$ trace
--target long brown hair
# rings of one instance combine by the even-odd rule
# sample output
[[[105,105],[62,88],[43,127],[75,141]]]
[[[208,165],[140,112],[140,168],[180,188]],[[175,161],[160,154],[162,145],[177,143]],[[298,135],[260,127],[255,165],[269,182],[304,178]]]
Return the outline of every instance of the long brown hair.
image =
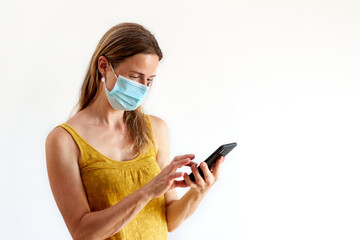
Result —
[[[152,33],[139,24],[133,23],[121,23],[109,29],[100,40],[93,54],[84,80],[81,88],[79,100],[77,104],[77,112],[81,111],[98,97],[102,76],[98,68],[98,60],[100,56],[105,56],[113,67],[115,68],[128,57],[141,53],[146,54],[156,54],[159,58],[159,62],[162,58],[162,53],[155,38]],[[147,145],[151,142],[151,131],[148,127],[142,108],[138,107],[135,111],[125,111],[123,119],[129,134],[129,145],[135,153],[139,153],[143,151]]]

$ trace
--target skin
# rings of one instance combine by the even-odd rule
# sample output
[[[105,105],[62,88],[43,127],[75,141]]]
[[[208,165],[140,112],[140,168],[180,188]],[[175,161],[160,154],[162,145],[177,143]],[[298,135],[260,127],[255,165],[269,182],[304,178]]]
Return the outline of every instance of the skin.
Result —
[[[176,156],[170,163],[169,158],[169,151],[168,130],[166,124],[162,119],[150,115],[157,149],[157,161],[162,171],[148,183],[123,199],[115,205],[101,211],[91,212],[82,183],[79,168],[80,153],[76,143],[65,129],[58,127],[51,131],[46,140],[46,158],[49,181],[56,202],[72,237],[76,239],[105,239],[115,234],[134,218],[150,200],[164,194],[165,198],[166,212],[168,231],[173,231],[187,218],[195,211],[201,201],[218,178],[220,167],[225,158],[219,158],[213,170],[210,171],[205,163],[201,163],[200,166],[204,173],[204,179],[200,176],[195,163],[191,161],[195,156],[191,154]],[[128,140],[126,127],[123,121],[124,111],[114,110],[108,102],[105,93],[105,84],[109,91],[115,86],[116,78],[105,57],[100,57],[98,61],[99,70],[105,78],[105,82],[101,84],[99,94],[95,101],[67,121],[86,141],[105,156],[118,161],[132,160],[137,154],[128,150],[127,144]],[[159,61],[158,55],[149,54],[138,54],[128,58],[114,69],[116,76],[121,75],[146,85],[153,80]],[[184,166],[190,166],[197,182],[192,182],[187,174],[175,170]],[[182,198],[178,199],[175,189],[177,187],[191,187]],[[184,177],[186,183],[174,179]],[[143,74],[131,72],[136,71]]]

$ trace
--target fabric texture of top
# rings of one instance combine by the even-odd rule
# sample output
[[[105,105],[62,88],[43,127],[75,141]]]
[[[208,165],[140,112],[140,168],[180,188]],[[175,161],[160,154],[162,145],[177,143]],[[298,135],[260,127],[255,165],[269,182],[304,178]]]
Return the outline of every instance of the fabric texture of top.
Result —
[[[69,125],[65,123],[58,125],[69,132],[79,147],[81,157],[79,161],[79,165],[82,181],[91,211],[97,211],[105,209],[114,205],[120,201],[126,196],[132,193],[147,183],[161,171],[156,159],[157,153],[150,118],[146,113],[145,116],[146,120],[151,131],[152,137],[151,142],[146,149],[135,158],[127,161],[119,161],[111,159],[102,154],[98,151],[85,140]],[[127,225],[114,235],[106,239],[115,240],[120,240],[128,239],[135,240],[140,239],[144,240],[151,239],[168,239],[168,234],[165,209],[164,194],[162,196],[151,200],[147,204]]]

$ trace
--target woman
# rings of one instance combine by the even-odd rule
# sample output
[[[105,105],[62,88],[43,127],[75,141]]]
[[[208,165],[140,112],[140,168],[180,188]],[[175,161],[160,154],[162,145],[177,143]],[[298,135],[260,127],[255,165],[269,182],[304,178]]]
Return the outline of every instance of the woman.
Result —
[[[199,173],[194,162],[194,154],[188,154],[176,157],[169,163],[169,152],[167,127],[164,121],[157,117],[144,114],[139,106],[146,95],[154,78],[162,53],[153,35],[141,25],[130,23],[122,23],[111,28],[101,39],[92,57],[81,91],[77,113],[65,122],[52,130],[46,139],[46,154],[48,175],[52,191],[57,204],[72,237],[78,239],[168,239],[167,231],[173,231],[194,212],[200,202],[217,179],[223,158],[219,158],[214,168],[211,172],[205,163],[199,164],[204,173],[204,179]],[[191,181],[186,173],[175,171],[184,166],[190,166],[196,178],[195,182]],[[175,187],[190,187],[187,193],[179,200],[175,191]],[[174,180],[181,177],[186,181]]]

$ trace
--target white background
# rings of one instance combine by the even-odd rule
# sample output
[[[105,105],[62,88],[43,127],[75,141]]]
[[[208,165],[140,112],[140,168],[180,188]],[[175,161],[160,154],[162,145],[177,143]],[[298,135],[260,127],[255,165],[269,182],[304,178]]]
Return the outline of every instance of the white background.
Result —
[[[102,35],[112,26],[121,22],[137,22],[149,29],[156,37],[164,54],[153,87],[144,104],[145,112],[164,118],[169,128],[171,158],[179,154],[194,153],[198,163],[214,151],[220,144],[236,141],[239,146],[225,158],[220,178],[193,216],[170,235],[170,239],[231,239],[253,240],[274,239],[360,239],[360,150],[360,1],[343,0],[321,1],[317,0],[293,1],[278,0],[216,1],[59,1],[0,1],[0,67],[1,73],[0,124],[0,229],[1,239],[71,239],[52,196],[48,181],[45,160],[45,138],[52,128],[66,120],[77,101],[79,90],[92,54]]]

